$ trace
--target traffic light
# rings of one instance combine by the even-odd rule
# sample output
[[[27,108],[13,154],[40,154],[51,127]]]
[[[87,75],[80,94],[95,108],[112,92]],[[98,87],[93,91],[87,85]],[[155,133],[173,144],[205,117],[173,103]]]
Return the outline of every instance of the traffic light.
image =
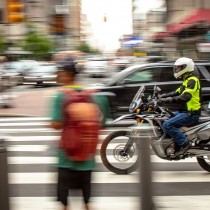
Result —
[[[16,23],[23,22],[25,18],[24,10],[24,6],[25,6],[22,0],[7,0],[7,22],[10,23]]]
[[[103,22],[107,22],[107,17],[108,16],[104,15],[103,20]]]
[[[53,15],[52,19],[51,32],[52,34],[59,35],[64,35],[66,33],[65,20],[65,15],[60,14],[56,14],[54,15]]]

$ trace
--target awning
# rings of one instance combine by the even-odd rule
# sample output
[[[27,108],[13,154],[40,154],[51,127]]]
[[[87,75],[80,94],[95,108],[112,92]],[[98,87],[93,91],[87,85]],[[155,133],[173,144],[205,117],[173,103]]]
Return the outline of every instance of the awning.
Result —
[[[198,9],[193,12],[193,14],[185,18],[181,21],[177,23],[168,25],[168,32],[172,34],[179,33],[179,32],[191,27],[202,22],[205,23],[210,23],[210,9]]]
[[[151,38],[155,40],[162,39],[166,38],[167,37],[170,35],[168,32],[158,32],[151,37]]]

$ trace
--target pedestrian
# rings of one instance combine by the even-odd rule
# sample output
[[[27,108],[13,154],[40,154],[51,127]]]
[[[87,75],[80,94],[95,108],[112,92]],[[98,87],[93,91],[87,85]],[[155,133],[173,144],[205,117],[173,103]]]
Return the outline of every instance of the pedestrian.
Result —
[[[184,133],[179,129],[184,126],[188,126],[198,122],[201,112],[201,87],[199,79],[193,74],[194,68],[195,70],[195,65],[192,59],[184,57],[180,57],[182,58],[177,59],[174,65],[174,74],[175,78],[179,78],[183,80],[182,85],[176,90],[172,92],[168,93],[162,94],[160,100],[159,98],[159,103],[176,103],[178,110],[174,114],[174,116],[167,120],[163,123],[163,127],[166,133],[170,135],[175,143],[174,156],[185,153],[189,149],[191,145]]]
[[[95,164],[95,158],[93,157],[87,160],[83,161],[76,161],[69,158],[62,148],[59,148],[58,155],[58,174],[57,193],[57,197],[58,201],[62,203],[63,207],[63,210],[67,210],[68,206],[68,195],[69,189],[73,189],[78,188],[82,190],[83,197],[84,203],[84,210],[90,210],[90,205],[89,205],[91,193],[91,177]],[[73,60],[72,61],[68,60],[68,65],[67,63],[59,68],[59,83],[63,85],[62,89],[64,90],[71,89],[80,91],[84,87],[77,85],[76,76],[77,72],[76,70],[76,66]],[[63,114],[63,104],[65,93],[61,91],[58,91],[55,96],[52,103],[51,123],[51,127],[57,130],[61,130],[65,127],[65,122]]]

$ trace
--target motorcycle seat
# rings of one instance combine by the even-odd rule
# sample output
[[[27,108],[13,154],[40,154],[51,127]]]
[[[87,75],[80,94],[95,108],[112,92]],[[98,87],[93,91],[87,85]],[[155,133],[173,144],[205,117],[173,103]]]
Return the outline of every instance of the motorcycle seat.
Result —
[[[199,124],[199,121],[197,122],[183,127],[190,128]]]
[[[210,117],[200,117],[198,121],[198,122],[191,124],[187,126],[184,126],[183,129],[185,130],[192,127],[200,124],[200,123],[204,123],[205,122],[210,121]]]
[[[198,124],[201,123],[205,122],[210,121],[210,116],[201,116],[199,119]]]

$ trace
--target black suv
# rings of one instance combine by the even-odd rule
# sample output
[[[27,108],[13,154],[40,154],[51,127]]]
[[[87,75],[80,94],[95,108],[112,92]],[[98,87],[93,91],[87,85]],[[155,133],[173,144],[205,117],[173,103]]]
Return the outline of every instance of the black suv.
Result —
[[[155,85],[159,86],[163,93],[170,92],[176,90],[182,82],[182,81],[174,78],[173,67],[175,61],[166,61],[164,62],[159,62],[155,63],[134,65],[129,67],[122,71],[116,74],[108,80],[103,84],[96,87],[97,88],[104,92],[111,92],[115,94],[108,94],[108,96],[112,117],[114,119],[128,112],[128,108],[134,96],[141,85],[144,84],[146,88],[146,94],[151,94]],[[210,99],[210,61],[198,61],[194,60],[196,67],[194,73],[200,78],[202,89],[202,108],[204,114],[208,114],[208,110]],[[167,106],[171,111],[176,110],[176,104],[168,104]]]

